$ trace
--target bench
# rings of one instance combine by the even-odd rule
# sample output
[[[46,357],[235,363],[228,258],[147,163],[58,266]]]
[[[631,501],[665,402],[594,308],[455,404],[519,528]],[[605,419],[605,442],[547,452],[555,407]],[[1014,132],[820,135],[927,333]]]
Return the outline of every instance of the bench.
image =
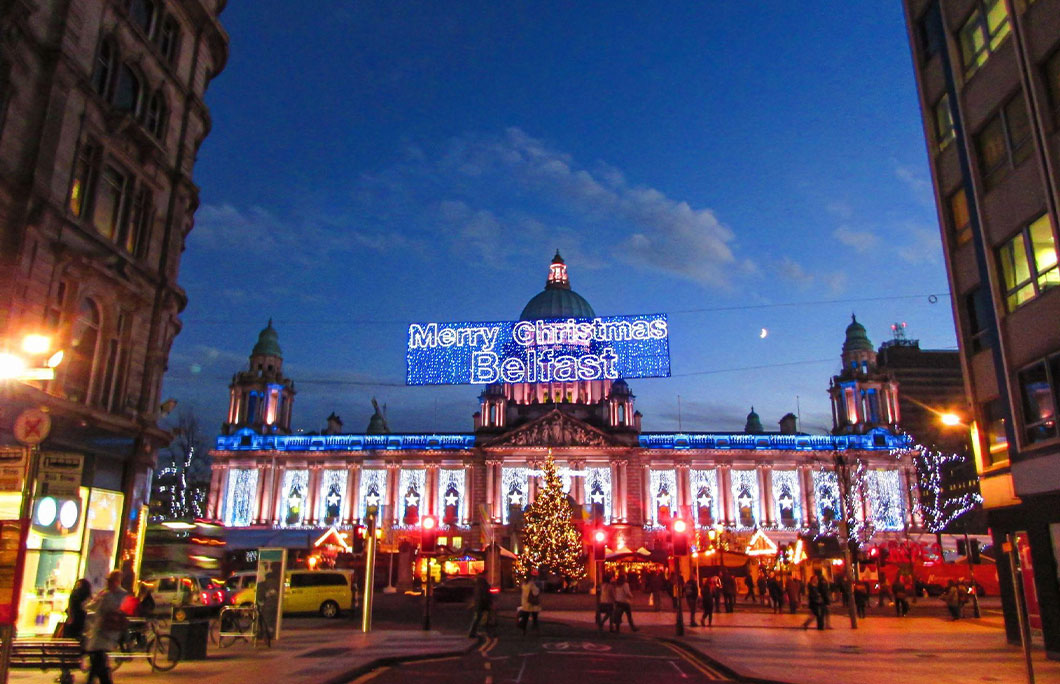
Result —
[[[22,669],[38,669],[42,670],[61,669],[60,684],[72,684],[73,680],[72,670],[79,669],[83,652],[81,642],[75,639],[14,639],[12,645],[10,667]]]

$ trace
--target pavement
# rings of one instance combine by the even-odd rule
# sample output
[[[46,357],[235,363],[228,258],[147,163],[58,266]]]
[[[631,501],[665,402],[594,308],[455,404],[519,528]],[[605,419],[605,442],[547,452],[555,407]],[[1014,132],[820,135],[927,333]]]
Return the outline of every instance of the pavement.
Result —
[[[1027,681],[1022,650],[1006,643],[997,598],[984,600],[983,618],[949,621],[940,600],[922,598],[909,617],[898,619],[890,608],[876,608],[852,631],[842,605],[832,605],[831,630],[802,629],[807,613],[774,615],[763,607],[740,602],[734,614],[716,613],[713,627],[688,627],[686,613],[685,636],[676,637],[672,610],[654,611],[640,595],[634,604],[634,619],[640,630],[635,637],[624,628],[621,638],[604,632],[593,640],[611,644],[612,639],[643,638],[662,641],[699,655],[709,666],[735,680],[797,684],[889,684],[913,682],[949,683]],[[126,663],[115,673],[115,682],[140,680],[161,684],[200,682],[227,683],[342,684],[400,662],[467,656],[483,646],[465,635],[469,614],[466,604],[434,604],[432,630],[422,630],[422,598],[391,595],[376,602],[375,632],[363,634],[354,620],[285,619],[284,636],[269,649],[238,643],[224,650],[211,645],[207,661],[182,661],[169,673],[152,673],[147,662]],[[561,637],[570,626],[589,632],[593,623],[593,596],[546,594],[543,604],[541,638]],[[497,598],[501,641],[513,638],[516,594],[506,593]],[[1040,643],[1032,650],[1037,684],[1060,681],[1060,662],[1045,660]],[[58,673],[14,669],[8,680],[16,684],[52,684]]]

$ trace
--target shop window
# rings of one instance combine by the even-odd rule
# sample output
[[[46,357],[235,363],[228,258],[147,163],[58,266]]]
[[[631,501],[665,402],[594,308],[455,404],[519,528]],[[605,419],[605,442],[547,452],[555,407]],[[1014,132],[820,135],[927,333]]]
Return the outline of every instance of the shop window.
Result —
[[[1010,33],[1011,28],[1005,5],[1005,0],[976,0],[974,9],[960,30],[958,38],[966,78],[969,77],[977,71],[1001,45]]]
[[[934,111],[935,134],[937,149],[941,151],[947,147],[954,139],[955,132],[948,94],[944,94],[940,100],[935,104]]]
[[[125,173],[114,166],[106,165],[100,177],[99,187],[95,197],[95,203],[93,213],[93,223],[97,231],[107,239],[114,240],[121,224],[129,189],[129,179]]]
[[[967,194],[962,186],[949,197],[950,228],[953,240],[957,246],[968,243],[972,237],[972,233]]]
[[[86,402],[96,359],[100,330],[100,313],[95,303],[89,299],[83,299],[76,320],[73,324],[70,348],[70,360],[67,366],[64,381],[64,390],[68,399],[77,402]]]
[[[1019,233],[1001,246],[998,253],[1005,299],[1008,311],[1012,311],[1040,295],[1043,291],[1060,284],[1060,272],[1057,267],[1058,260],[1056,242],[1048,215],[1042,214]]]
[[[1029,157],[1032,150],[1029,120],[1022,94],[1018,94],[1006,103],[985,125],[975,137],[975,143],[980,173],[988,190],[993,187],[1010,171]]]
[[[1030,443],[1054,439],[1057,435],[1056,413],[1057,401],[1057,390],[1060,384],[1060,354],[1051,359],[1041,361],[1020,372],[1018,377],[1021,397],[1025,440]]]
[[[1006,432],[1006,409],[998,398],[983,405],[983,416],[985,429],[986,447],[986,461],[985,465],[990,466],[1005,463],[1009,461],[1008,442]]]

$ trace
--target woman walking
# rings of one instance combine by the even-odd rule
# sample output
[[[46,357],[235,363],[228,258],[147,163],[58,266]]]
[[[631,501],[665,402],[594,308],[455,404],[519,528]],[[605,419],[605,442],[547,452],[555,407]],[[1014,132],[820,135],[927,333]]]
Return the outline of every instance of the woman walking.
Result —
[[[518,626],[524,637],[527,631],[528,622],[532,621],[532,628],[535,632],[539,629],[538,616],[541,610],[541,589],[536,580],[538,572],[534,571],[525,580],[521,588],[521,602],[518,619]]]

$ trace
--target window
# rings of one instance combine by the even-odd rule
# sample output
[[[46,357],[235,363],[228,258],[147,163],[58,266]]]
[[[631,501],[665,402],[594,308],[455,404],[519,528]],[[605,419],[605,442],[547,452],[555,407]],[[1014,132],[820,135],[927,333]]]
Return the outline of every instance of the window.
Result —
[[[146,107],[143,122],[145,127],[152,136],[160,140],[164,138],[167,109],[164,97],[161,91],[157,91],[151,97]]]
[[[966,309],[968,317],[968,333],[971,349],[974,354],[991,346],[991,337],[988,333],[987,322],[993,319],[990,309],[991,304],[983,289],[978,287],[966,296]]]
[[[997,50],[1010,32],[1010,24],[1005,5],[1005,0],[977,0],[975,9],[959,31],[959,43],[966,77],[969,77],[985,63],[991,54]]]
[[[98,153],[98,148],[95,144],[86,141],[81,146],[76,159],[69,197],[69,209],[73,215],[79,217],[86,213],[86,198],[91,195],[94,176],[94,170]]]
[[[972,237],[970,215],[966,193],[963,187],[950,196],[949,200],[950,226],[953,239],[958,246],[968,243]]]
[[[112,103],[117,109],[137,115],[140,111],[142,96],[141,80],[132,67],[124,63],[119,70]]]
[[[951,113],[948,94],[946,94],[935,104],[935,132],[937,148],[941,151],[947,147],[954,139],[954,125]]]
[[[125,226],[125,232],[122,237],[121,244],[125,251],[131,255],[139,257],[143,255],[144,246],[150,233],[150,224],[153,218],[153,195],[149,189],[142,187],[136,192],[128,222]]]
[[[158,584],[157,591],[162,592],[175,592],[177,589],[177,583],[175,578],[167,577],[159,580]]]
[[[179,25],[173,17],[167,16],[163,22],[158,38],[158,47],[164,58],[171,64],[175,63],[179,46],[180,32]]]
[[[157,7],[154,0],[131,0],[128,8],[130,20],[139,27],[148,37],[152,37],[157,15]]]
[[[1038,296],[1045,290],[1060,284],[1060,273],[1057,268],[1057,253],[1056,244],[1048,215],[1044,213],[1000,248],[999,254],[1002,282],[1008,311],[1012,311]]]
[[[126,175],[114,167],[106,165],[100,178],[99,190],[96,195],[95,205],[93,213],[93,223],[97,231],[105,237],[112,240],[116,237],[124,212],[124,206],[128,189],[128,179]]]
[[[1056,414],[1058,382],[1060,382],[1060,354],[1049,359],[1039,362],[1020,372],[1018,376],[1021,398],[1025,440],[1031,443],[1052,439],[1057,436]]]
[[[917,23],[916,33],[920,45],[922,60],[926,62],[935,55],[941,52],[945,47],[944,33],[938,3],[933,1],[927,10]]]
[[[107,97],[113,74],[116,57],[116,49],[111,41],[108,39],[102,42],[97,57],[92,79],[93,88],[97,94],[103,97]]]
[[[1006,413],[1000,400],[996,399],[983,405],[983,412],[986,442],[986,466],[1003,463],[1009,461],[1006,431]]]
[[[980,172],[988,189],[994,187],[1007,172],[1028,158],[1031,152],[1030,129],[1027,111],[1021,93],[1007,102],[997,114],[989,120],[976,137],[975,142]]]
[[[1058,121],[1060,121],[1060,50],[1056,50],[1053,54],[1046,62],[1044,68],[1044,79],[1049,99],[1049,104],[1055,114]]]
[[[72,329],[70,362],[66,370],[64,389],[68,399],[77,402],[85,402],[87,398],[96,356],[100,329],[100,316],[98,308],[92,300],[84,299],[81,303],[79,313]]]

